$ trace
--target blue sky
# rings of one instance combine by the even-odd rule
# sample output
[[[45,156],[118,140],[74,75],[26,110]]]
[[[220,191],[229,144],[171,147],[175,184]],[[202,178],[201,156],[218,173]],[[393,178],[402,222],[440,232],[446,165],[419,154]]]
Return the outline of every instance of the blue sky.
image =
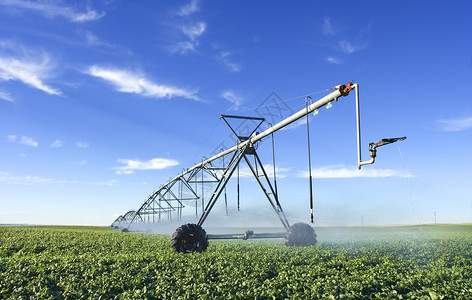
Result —
[[[354,95],[347,96],[310,119],[316,219],[319,226],[337,225],[433,223],[435,211],[438,222],[470,222],[472,218],[471,174],[472,108],[468,87],[472,77],[471,2],[457,1],[428,4],[418,1],[382,2],[375,1],[331,3],[318,1],[281,2],[277,1],[47,1],[0,0],[0,223],[108,225],[126,211],[137,208],[159,185],[213,153],[221,145],[232,146],[230,132],[218,116],[225,114],[257,116],[264,115],[264,100],[279,96],[288,111],[297,111],[304,107],[305,97],[322,98],[329,88],[353,80],[360,85],[363,159],[368,160],[367,143],[386,137],[408,136],[407,141],[379,148],[376,164],[357,169]],[[281,202],[292,220],[309,220],[308,203],[306,128],[301,124],[275,134]],[[263,201],[253,181],[245,178],[242,207],[264,210],[270,207]],[[265,165],[272,162],[270,142],[261,143],[259,151]],[[234,196],[229,196],[234,214]]]

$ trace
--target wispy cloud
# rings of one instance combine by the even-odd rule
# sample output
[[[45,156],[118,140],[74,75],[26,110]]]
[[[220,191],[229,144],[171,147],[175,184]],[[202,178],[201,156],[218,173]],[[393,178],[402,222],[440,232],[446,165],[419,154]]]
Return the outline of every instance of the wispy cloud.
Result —
[[[5,92],[0,90],[0,99],[10,102],[14,102],[13,98],[11,97],[9,93]]]
[[[0,79],[5,80],[14,80],[22,82],[25,84],[45,92],[52,95],[61,95],[61,91],[45,84],[44,79],[48,77],[51,69],[50,61],[48,57],[44,56],[40,61],[23,61],[16,58],[10,58],[0,57]]]
[[[105,16],[105,12],[100,12],[100,13],[93,10],[87,9],[87,11],[83,13],[74,13],[70,19],[75,22],[81,22],[94,21],[100,19]]]
[[[195,44],[189,41],[180,41],[168,47],[168,48],[170,52],[175,53],[185,54],[191,52],[195,52],[196,50],[196,48]]]
[[[206,22],[200,22],[190,25],[185,25],[180,28],[181,33],[184,37],[190,40],[179,40],[169,47],[170,52],[175,53],[185,54],[191,52],[195,52],[199,44],[199,39],[201,35],[205,32],[206,28]]]
[[[346,54],[352,54],[362,50],[366,48],[368,44],[365,40],[365,35],[369,32],[373,25],[371,23],[366,27],[356,31],[355,29],[350,29],[348,37],[345,33],[343,37],[339,37],[340,32],[344,31],[343,25],[334,24],[329,17],[324,17],[322,25],[322,31],[325,37],[334,42],[333,47],[336,51]],[[327,62],[334,64],[341,64],[344,62],[337,57],[331,55],[326,58]]]
[[[202,35],[206,28],[206,23],[202,22],[199,22],[199,23],[182,27],[182,32],[193,41],[197,40],[196,39]]]
[[[306,117],[304,117],[290,124],[283,128],[281,129],[284,130],[289,130],[297,128],[303,125],[306,125],[307,122]]]
[[[284,130],[288,130],[295,129],[301,126],[305,126],[306,127],[307,122],[307,118],[305,117],[303,117],[281,129]],[[319,111],[319,109],[315,110],[310,116],[314,116],[318,115]],[[329,109],[329,105],[325,108]]]
[[[244,101],[244,100],[241,96],[237,95],[234,91],[230,90],[226,90],[221,93],[221,97],[230,102],[232,105],[229,110],[231,110],[233,111],[238,109]]]
[[[324,35],[329,36],[333,36],[337,34],[341,29],[338,28],[333,25],[330,18],[329,17],[325,17],[323,20],[322,30]]]
[[[191,23],[193,18],[188,16],[200,10],[199,5],[200,4],[198,0],[192,0],[186,4],[182,6],[176,12],[170,13],[181,17],[185,17],[182,19],[177,19],[176,23],[181,25],[173,25],[174,29],[176,28],[179,30],[173,34],[173,38],[174,42],[166,48],[172,53],[176,53],[185,54],[196,52],[199,45],[199,39],[201,35],[205,32],[207,26],[205,22]],[[182,22],[188,22],[185,24]]]
[[[336,57],[330,56],[326,58],[326,60],[328,63],[335,64],[339,65],[343,63],[342,62],[341,59],[340,59]]]
[[[7,172],[0,171],[0,184],[15,185],[24,185],[57,184],[80,184],[79,180],[67,180],[37,176],[28,175],[24,176],[18,176],[11,174]],[[91,182],[86,182],[82,184],[96,186],[112,186],[119,182],[118,180],[112,179],[111,180]]]
[[[472,116],[468,117],[466,117],[451,119],[441,119],[437,121],[440,126],[441,131],[462,131],[468,129],[472,127]]]
[[[359,178],[363,177],[374,178],[378,177],[382,178],[387,177],[412,177],[413,175],[407,172],[390,169],[364,169],[358,170],[357,167],[333,166],[325,166],[327,167],[316,168],[312,168],[312,174],[313,178]],[[308,171],[300,171],[297,176],[299,177],[308,178],[309,174]]]
[[[33,147],[38,147],[38,142],[36,141],[32,138],[24,136],[22,136],[19,142],[20,144]]]
[[[83,35],[88,45],[97,46],[112,46],[102,41],[93,33],[89,31],[78,31],[79,34]]]
[[[17,136],[15,135],[7,135],[6,137],[8,142],[16,142],[17,140]]]
[[[99,66],[91,66],[84,72],[91,76],[103,79],[114,86],[118,92],[138,94],[145,97],[158,98],[164,98],[181,97],[198,101],[200,100],[195,91],[191,91],[171,86],[161,85],[153,82],[147,78],[145,74],[135,73],[130,71],[113,68],[107,68]]]
[[[32,138],[25,136],[18,137],[15,135],[7,135],[7,141],[14,143],[18,142],[19,144],[34,147],[38,147],[38,142],[36,141]]]
[[[89,148],[90,145],[89,144],[85,142],[80,141],[76,143],[77,147],[87,149],[85,148]]]
[[[90,183],[90,185],[103,186],[113,186],[119,182],[118,180],[112,179],[107,181],[102,181],[94,182]]]
[[[27,85],[45,92],[52,95],[61,95],[61,91],[46,84],[45,81],[51,77],[55,64],[50,58],[49,55],[43,52],[39,53],[26,49],[20,45],[16,45],[5,42],[0,44],[0,80],[11,81],[9,80],[19,81]],[[3,52],[9,52],[9,54],[1,53]],[[15,54],[11,54],[11,52],[15,52]]]
[[[182,6],[176,13],[177,15],[182,16],[187,16],[199,10],[199,1],[195,0],[191,0],[190,2]]]
[[[62,147],[64,145],[63,141],[59,140],[55,140],[50,146],[50,147],[57,148]]]
[[[67,180],[37,176],[28,175],[24,176],[16,176],[7,172],[0,171],[0,184],[15,185],[33,185],[56,184],[82,184],[77,180]],[[111,180],[88,182],[82,183],[84,184],[94,186],[112,186],[119,182],[118,180],[112,179]]]
[[[234,72],[238,72],[242,69],[241,64],[235,62],[230,58],[232,54],[231,52],[225,51],[220,51],[220,53],[215,57],[217,61],[224,65],[229,71]]]
[[[79,183],[76,181],[66,180],[62,180],[51,178],[36,176],[26,175],[28,176],[17,176],[4,172],[0,171],[0,184],[17,185],[24,185],[47,184],[72,184]]]
[[[102,47],[103,48],[108,49],[108,51],[113,51],[113,53],[118,53],[126,55],[133,55],[133,52],[128,48],[121,45],[111,43],[104,40],[92,32],[88,30],[79,29],[75,32],[84,40],[79,40],[75,37],[76,36],[72,37],[73,41],[68,41],[69,43],[76,44],[80,46]]]
[[[359,51],[362,50],[367,47],[367,44],[355,43],[350,42],[346,40],[343,40],[339,41],[337,46],[338,50],[342,52],[347,54],[351,54]]]
[[[288,177],[290,174],[291,168],[287,168],[279,167],[276,166],[275,171],[277,178],[281,178],[280,179]],[[240,169],[239,174],[240,176],[254,178],[254,176],[252,172],[249,167],[245,166]],[[274,169],[272,164],[265,164],[264,166],[263,164],[264,170],[265,170],[268,177],[273,177],[274,175]],[[258,171],[262,173],[261,169]]]
[[[73,7],[56,5],[50,2],[36,1],[38,2],[19,0],[0,0],[0,6],[9,7],[22,10],[34,11],[44,16],[49,18],[62,17],[67,19],[73,22],[81,22],[94,21],[101,18],[106,14],[103,12],[98,12],[87,7],[86,7],[84,11],[76,11]]]
[[[163,169],[174,166],[180,164],[176,161],[171,159],[159,158],[155,158],[148,161],[132,160],[126,159],[122,159],[116,160],[120,163],[125,165],[123,166],[114,168],[117,174],[133,174],[135,170],[156,170]]]

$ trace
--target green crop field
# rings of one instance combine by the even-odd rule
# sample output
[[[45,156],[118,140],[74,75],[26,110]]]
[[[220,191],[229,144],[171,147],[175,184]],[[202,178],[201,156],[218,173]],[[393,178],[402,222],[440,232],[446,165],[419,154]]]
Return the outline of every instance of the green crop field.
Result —
[[[137,233],[122,233],[111,228],[89,227],[54,227],[6,226],[0,227],[0,299],[109,299],[113,298],[124,299],[308,299],[472,299],[472,225],[426,225],[422,226],[339,228],[316,228],[319,242],[315,247],[286,247],[281,239],[270,242],[250,241],[211,241],[207,252],[187,254],[173,253],[170,249],[170,236]]]

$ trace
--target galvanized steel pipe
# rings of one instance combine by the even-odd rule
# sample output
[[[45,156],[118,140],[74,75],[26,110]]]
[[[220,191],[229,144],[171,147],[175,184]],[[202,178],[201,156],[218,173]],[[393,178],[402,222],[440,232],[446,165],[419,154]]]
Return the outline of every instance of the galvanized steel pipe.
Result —
[[[196,169],[200,168],[213,161],[224,156],[244,147],[248,145],[253,144],[274,132],[283,128],[298,120],[303,117],[319,108],[320,108],[332,101],[337,100],[339,97],[346,96],[354,85],[358,90],[358,85],[356,84],[351,86],[347,91],[341,91],[341,88],[345,85],[340,85],[335,87],[336,90],[324,97],[320,99],[308,106],[308,108],[304,108],[296,113],[278,123],[264,131],[249,138],[249,139],[238,144],[205,160],[182,173],[166,183],[165,186],[171,182],[178,179]]]

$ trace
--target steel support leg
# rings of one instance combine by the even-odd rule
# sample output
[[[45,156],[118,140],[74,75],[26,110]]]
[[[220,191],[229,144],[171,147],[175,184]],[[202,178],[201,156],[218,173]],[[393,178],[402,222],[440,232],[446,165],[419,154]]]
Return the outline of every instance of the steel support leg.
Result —
[[[259,158],[255,152],[254,153],[256,159],[262,170],[272,194],[274,195],[274,198],[276,202],[276,205],[274,202],[271,198],[270,195],[257,175],[258,174],[245,155],[244,157],[247,163],[253,174],[260,186],[274,210],[277,214],[279,218],[286,230],[288,230],[290,226],[290,225],[281,207],[276,193],[272,187],[266,172],[261,163]]]
[[[202,226],[202,225],[224,189],[241,160],[244,155],[246,147],[245,147],[237,151],[236,151],[226,169],[225,170],[221,179],[218,183],[203,213],[198,222],[198,225]]]

